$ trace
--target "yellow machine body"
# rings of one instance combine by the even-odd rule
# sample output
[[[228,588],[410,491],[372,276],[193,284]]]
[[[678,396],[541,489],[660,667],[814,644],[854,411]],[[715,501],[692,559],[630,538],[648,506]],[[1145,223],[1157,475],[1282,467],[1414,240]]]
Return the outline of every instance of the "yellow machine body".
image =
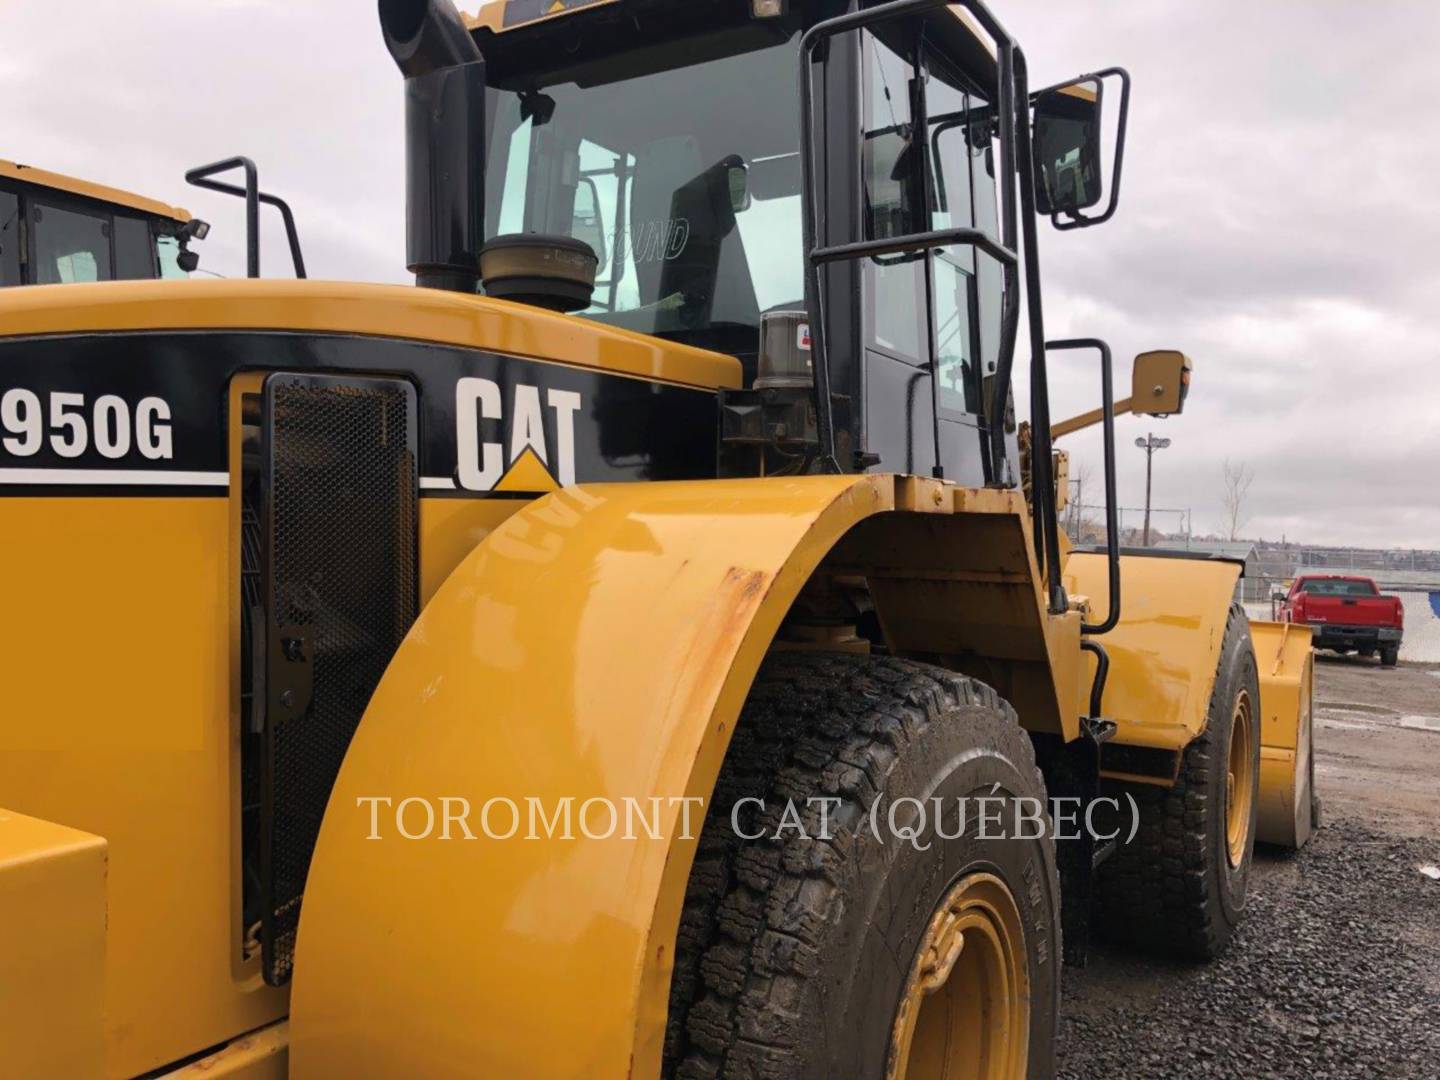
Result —
[[[428,605],[377,690],[332,796],[307,888],[295,983],[292,1050],[296,1075],[317,1077],[394,1070],[426,1075],[647,1076],[658,1072],[676,929],[699,824],[750,682],[792,602],[820,567],[943,586],[970,577],[977,588],[1003,595],[1015,616],[1008,647],[1046,650],[1033,578],[933,569],[941,561],[979,558],[993,566],[1027,552],[1016,498],[882,475],[579,487],[547,496],[512,517],[469,555]],[[407,840],[390,814],[404,799],[468,801],[472,841],[452,822],[449,839]],[[933,653],[948,648],[946,624],[964,624],[963,606],[937,610],[929,626],[905,623],[905,591],[893,606],[877,590],[882,622]],[[961,542],[970,517],[1015,524],[1013,549],[964,550]],[[595,799],[642,809],[651,826],[609,836],[611,821]],[[539,818],[531,839],[531,798],[549,820],[570,799],[574,837],[554,838]],[[905,537],[906,525],[939,525],[927,567]],[[426,813],[418,801],[398,824],[413,833]],[[442,958],[447,970],[474,972],[474,978],[433,977]],[[890,561],[863,565],[884,538]],[[989,505],[967,515],[968,499]]]
[[[1260,795],[1257,838],[1268,843],[1295,848],[1304,846],[1315,824],[1312,814],[1313,786],[1313,691],[1314,663],[1309,626],[1253,620],[1251,624],[1261,687]]]
[[[6,556],[0,563],[0,595],[27,620],[6,619],[0,627],[0,650],[8,667],[0,692],[0,793],[7,808],[94,834],[108,844],[109,867],[102,879],[103,966],[92,970],[104,994],[105,1076],[131,1076],[278,1019],[285,1011],[285,993],[263,986],[256,965],[240,962],[237,877],[238,789],[232,649],[238,641],[230,563],[230,517],[226,498],[5,498],[0,504]],[[92,286],[62,285],[9,290],[0,295],[0,311],[29,294],[89,290]],[[52,1051],[59,1040],[60,1013],[24,1034]],[[83,1001],[97,984],[76,979],[69,991]]]
[[[275,1079],[368,1076],[653,1077],[660,1073],[678,931],[697,841],[742,708],[768,652],[882,646],[988,683],[1011,707],[1038,747],[1081,755],[1094,790],[1094,731],[1085,725],[1096,668],[1082,648],[1082,623],[1103,614],[1107,562],[1067,553],[1064,578],[1012,471],[1015,428],[998,416],[963,473],[944,464],[940,415],[933,426],[934,472],[976,485],[869,471],[879,465],[924,471],[847,428],[842,441],[820,416],[849,393],[826,388],[825,336],[794,327],[796,351],[813,350],[818,391],[778,385],[797,409],[782,425],[761,416],[760,460],[794,438],[793,475],[729,466],[727,422],[747,417],[730,391],[767,392],[726,336],[692,336],[734,356],[664,340],[721,290],[673,278],[734,227],[737,168],[670,204],[652,336],[478,294],[482,111],[501,89],[449,5],[419,11],[423,32],[401,33],[408,5],[381,4],[391,54],[407,79],[411,263],[420,284],[456,290],[294,281],[113,282],[0,290],[0,595],[20,615],[0,621],[0,1074]],[[1101,776],[1171,784],[1184,747],[1202,731],[1238,568],[1225,562],[1128,557],[1102,712],[1118,724]],[[1309,667],[1283,636],[1262,661],[1276,784],[1298,777],[1307,735]],[[514,46],[591,8],[628,34],[613,0],[486,3],[467,26],[492,46]],[[0,162],[0,173],[184,222],[176,207]],[[1148,411],[1179,412],[1189,363],[1180,354],[1147,354]],[[1017,71],[978,37],[944,20],[959,75]],[[794,12],[738,6],[716,46],[769,36]],[[979,440],[986,408],[968,408],[954,437]],[[536,127],[555,101],[527,92],[518,104]],[[858,101],[862,68],[821,80]],[[1054,531],[1049,483],[1035,487],[1040,523]],[[291,770],[293,803],[280,808],[277,758]],[[1031,231],[1023,259],[1031,302],[1038,287]],[[535,293],[536,302],[583,304],[584,296]],[[1060,963],[1038,932],[1037,963]]]
[[[549,496],[420,498],[420,618],[391,664],[347,758],[312,867],[300,932],[292,1020],[290,991],[267,986],[241,932],[239,542],[240,396],[258,386],[259,371],[234,375],[227,396],[230,477],[212,492],[118,497],[86,488],[0,501],[7,544],[0,589],[27,618],[0,625],[0,649],[14,673],[0,691],[0,786],[8,809],[40,823],[0,826],[0,841],[34,854],[3,862],[3,877],[27,912],[45,896],[68,896],[76,927],[67,978],[14,1045],[61,1076],[95,1076],[80,1057],[103,1052],[105,1076],[130,1076],[217,1046],[211,1057],[183,1064],[192,1075],[280,1076],[293,1066],[300,1075],[346,1075],[383,1062],[418,1075],[468,1071],[484,1060],[496,1074],[647,1075],[658,1060],[677,917],[702,813],[693,808],[689,841],[668,806],[654,841],[372,842],[358,795],[466,797],[477,814],[493,796],[588,794],[634,799],[652,822],[649,799],[708,796],[753,674],[795,597],[816,578],[865,579],[890,648],[976,673],[1011,699],[1028,728],[1074,739],[1084,700],[1077,611],[1047,615],[1023,496],[890,475],[583,485],[558,490],[546,469],[535,474]],[[191,331],[361,337],[489,351],[707,392],[739,381],[733,359],[497,301],[414,289],[304,282],[175,282],[30,287],[0,294],[0,343],[117,339],[144,352],[148,336]],[[436,978],[438,958],[459,956],[476,979]],[[64,859],[38,831],[90,837]],[[65,868],[91,859],[89,877]]]
[[[101,1076],[104,1059],[103,1019],[106,928],[106,843],[101,837],[0,809],[0,1048],[5,1076]]]
[[[0,584],[8,608],[28,615],[0,623],[6,676],[0,684],[0,804],[16,814],[0,822],[0,844],[25,845],[18,814],[73,827],[108,845],[108,871],[100,878],[104,963],[64,982],[74,1008],[45,1011],[46,1023],[18,1023],[12,1053],[52,1054],[84,1045],[68,1035],[103,990],[105,1075],[133,1076],[280,1019],[288,1010],[288,992],[264,985],[255,960],[243,960],[239,927],[239,504],[221,488],[213,495],[111,497],[93,491],[0,499],[0,531],[6,537]],[[365,334],[567,359],[640,379],[713,386],[737,383],[740,367],[733,359],[496,301],[407,288],[303,282],[191,281],[42,286],[0,290],[0,339],[203,329]],[[420,502],[422,597],[428,597],[466,553],[525,502],[509,499],[425,499]],[[0,859],[0,880],[64,871],[64,859]],[[231,424],[231,481],[239,472],[238,425]],[[67,1075],[94,1077],[91,1069],[72,1069]]]
[[[1167,786],[1175,780],[1183,749],[1204,730],[1222,642],[1241,566],[1221,560],[1122,555],[1122,614],[1118,627],[1101,638],[1111,663],[1101,712],[1117,722],[1117,732],[1102,754],[1102,774],[1113,779]],[[1309,629],[1253,620],[1249,625],[1257,662],[1262,716],[1258,838],[1272,844],[1302,847],[1310,835],[1313,664]],[[1065,564],[1065,582],[1072,596],[1084,595],[1096,610],[1095,618],[1103,618],[1108,573],[1104,555],[1071,551]],[[1087,657],[1086,678],[1093,677],[1094,662]]]

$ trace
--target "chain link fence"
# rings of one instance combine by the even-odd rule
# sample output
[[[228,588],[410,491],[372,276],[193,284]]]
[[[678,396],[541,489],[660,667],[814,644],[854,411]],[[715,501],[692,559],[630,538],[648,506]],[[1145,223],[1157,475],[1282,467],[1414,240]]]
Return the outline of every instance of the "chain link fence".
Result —
[[[1190,509],[1154,508],[1150,509],[1150,547],[1191,551],[1240,560],[1245,564],[1245,575],[1237,586],[1236,599],[1246,604],[1253,617],[1269,617],[1273,594],[1287,591],[1294,578],[1306,573],[1353,574],[1373,578],[1381,590],[1388,593],[1429,595],[1440,591],[1440,550],[1412,549],[1373,549],[1301,544],[1286,541],[1246,540],[1231,541],[1194,537]],[[1073,501],[1066,506],[1061,524],[1075,546],[1101,546],[1107,542],[1105,506]],[[1117,510],[1118,537],[1123,547],[1144,546],[1144,507],[1122,507]]]

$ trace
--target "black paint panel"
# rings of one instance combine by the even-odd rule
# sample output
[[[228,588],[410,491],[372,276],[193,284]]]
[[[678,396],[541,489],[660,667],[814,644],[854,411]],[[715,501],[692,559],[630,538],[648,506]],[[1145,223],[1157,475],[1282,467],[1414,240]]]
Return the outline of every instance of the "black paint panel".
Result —
[[[508,467],[515,387],[537,386],[542,403],[551,389],[581,394],[581,407],[574,413],[575,479],[580,482],[706,478],[715,476],[716,413],[714,392],[474,350],[389,339],[274,332],[218,332],[126,333],[0,340],[0,397],[17,388],[35,393],[45,411],[42,444],[33,455],[14,452],[25,443],[0,415],[0,469],[56,469],[96,471],[101,489],[112,495],[131,489],[153,494],[155,487],[141,481],[116,489],[102,475],[111,470],[179,471],[217,474],[227,470],[227,387],[234,374],[244,371],[283,370],[395,375],[414,382],[420,403],[420,476],[454,479],[457,463],[455,384],[463,377],[482,377],[499,385],[504,418],[478,421],[481,442],[501,442]],[[80,415],[93,427],[97,400],[109,394],[127,404],[132,427],[129,451],[112,459],[100,454],[92,434],[84,454],[66,458],[54,450],[49,405],[52,392],[83,394]],[[162,398],[169,407],[173,456],[159,460],[145,457],[135,444],[136,409],[144,398]],[[92,488],[9,483],[0,471],[0,495],[79,494]],[[547,406],[541,410],[552,472],[556,471],[557,413]],[[195,490],[166,486],[175,495]]]

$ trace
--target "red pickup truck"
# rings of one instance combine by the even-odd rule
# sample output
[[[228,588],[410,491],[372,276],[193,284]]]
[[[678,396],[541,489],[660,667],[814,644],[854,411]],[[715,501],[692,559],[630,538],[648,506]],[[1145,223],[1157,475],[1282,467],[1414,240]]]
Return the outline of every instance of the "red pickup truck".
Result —
[[[1275,593],[1278,621],[1309,625],[1313,629],[1313,646],[1341,653],[1355,652],[1368,657],[1378,653],[1384,666],[1396,665],[1403,632],[1404,608],[1398,597],[1382,595],[1375,582],[1365,577],[1332,575],[1314,576],[1299,576],[1286,594]]]

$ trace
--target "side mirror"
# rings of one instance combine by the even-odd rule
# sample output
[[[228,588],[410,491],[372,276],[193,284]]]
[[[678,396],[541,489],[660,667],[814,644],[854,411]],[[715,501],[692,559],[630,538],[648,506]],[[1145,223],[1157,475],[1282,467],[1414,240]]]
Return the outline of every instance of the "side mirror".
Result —
[[[1155,350],[1139,354],[1134,361],[1130,409],[1131,413],[1163,417],[1181,413],[1188,395],[1193,365],[1189,358],[1177,350]]]
[[[581,177],[577,185],[572,220],[572,235],[590,246],[596,254],[599,266],[604,267],[608,262],[605,227],[598,190],[594,180],[588,177]]]
[[[1188,395],[1191,380],[1192,362],[1186,355],[1176,350],[1155,350],[1139,354],[1134,360],[1131,396],[1114,402],[1114,413],[1162,417],[1181,413]],[[1054,423],[1051,429],[1052,440],[1101,423],[1104,418],[1103,407]],[[1079,347],[1077,343],[1088,344],[1091,339],[1076,339],[1071,342],[1048,342],[1047,349]]]
[[[1086,227],[1106,222],[1117,209],[1122,174],[1130,92],[1130,77],[1123,68],[1109,68],[1033,94],[1030,100],[1033,112],[1032,152],[1035,177],[1036,211],[1051,216],[1053,226],[1061,230]],[[1102,213],[1090,218],[1081,212],[1100,203],[1105,185],[1101,141],[1105,80],[1112,77],[1119,79],[1121,91],[1108,203]]]
[[[732,164],[727,167],[727,183],[732,211],[737,214],[747,211],[752,206],[752,200],[749,184],[749,170],[747,165],[742,162],[737,164]]]
[[[1071,214],[1097,204],[1102,198],[1101,129],[1103,85],[1099,78],[1087,78],[1042,91],[1034,100],[1034,144],[1037,210],[1045,214]]]

